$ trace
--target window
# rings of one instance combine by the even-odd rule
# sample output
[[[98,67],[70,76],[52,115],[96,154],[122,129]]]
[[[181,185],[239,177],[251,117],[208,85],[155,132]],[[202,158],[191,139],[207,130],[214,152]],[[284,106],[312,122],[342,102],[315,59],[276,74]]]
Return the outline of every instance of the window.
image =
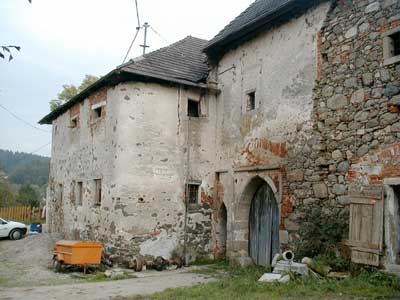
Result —
[[[76,128],[78,125],[78,116],[73,116],[75,117],[71,117],[70,122],[70,128]]]
[[[255,91],[252,91],[247,93],[246,109],[247,111],[251,111],[255,109],[256,107],[255,95]]]
[[[393,43],[393,47],[392,52],[393,50],[393,55],[396,56],[400,55],[400,32],[398,32],[391,36],[391,38]]]
[[[58,196],[57,196],[59,203],[62,203],[63,201],[63,184],[59,184],[58,187]]]
[[[198,202],[198,197],[199,185],[197,184],[188,184],[187,187],[188,198],[187,199],[188,204],[197,204]]]
[[[199,102],[194,100],[188,99],[188,116],[191,117],[196,117],[196,118],[200,116],[200,104]]]
[[[101,185],[102,183],[101,179],[95,179],[95,206],[99,206],[101,205],[102,189]]]
[[[94,112],[94,117],[97,118],[101,118],[102,114],[103,107],[99,107],[93,110]]]
[[[83,193],[83,182],[77,182],[76,197],[77,202],[75,203],[78,205],[82,205]]]
[[[106,102],[104,101],[101,102],[96,104],[94,104],[91,106],[92,112],[92,119],[95,120],[99,119],[104,116],[105,110],[105,108]]]
[[[383,46],[384,64],[387,65],[400,62],[400,27],[397,27],[384,33],[383,36]]]
[[[75,195],[76,190],[75,187],[76,183],[77,182],[73,181],[71,183],[70,198],[71,204],[76,204],[76,193]]]

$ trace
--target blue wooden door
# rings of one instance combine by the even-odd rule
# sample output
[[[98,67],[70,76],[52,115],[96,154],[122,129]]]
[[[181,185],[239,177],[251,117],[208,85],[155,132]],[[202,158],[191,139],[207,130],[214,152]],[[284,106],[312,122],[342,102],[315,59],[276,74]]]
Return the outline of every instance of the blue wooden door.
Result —
[[[249,253],[255,264],[265,266],[270,266],[273,256],[280,251],[279,246],[279,209],[273,192],[270,186],[265,182],[256,192],[251,203],[249,221]]]

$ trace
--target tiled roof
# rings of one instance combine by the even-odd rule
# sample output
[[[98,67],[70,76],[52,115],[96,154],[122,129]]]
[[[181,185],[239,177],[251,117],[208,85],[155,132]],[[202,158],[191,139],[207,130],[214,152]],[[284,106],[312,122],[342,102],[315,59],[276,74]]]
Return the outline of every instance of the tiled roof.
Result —
[[[208,43],[205,48],[205,50],[214,46],[233,36],[237,37],[240,32],[244,29],[262,20],[269,18],[278,13],[285,8],[296,2],[302,2],[297,0],[256,0],[244,11],[237,17],[226,26],[212,39]],[[308,1],[313,2],[312,0]]]
[[[208,67],[206,63],[206,55],[201,51],[208,42],[205,40],[189,36],[173,44],[155,51],[147,54],[140,58],[124,65],[121,69],[123,71],[146,76],[159,78],[173,81],[178,80],[182,80],[197,83],[206,79],[208,71]]]
[[[121,81],[132,80],[142,80],[149,81],[153,80],[158,81],[176,83],[185,85],[198,86],[205,82],[208,72],[208,67],[206,61],[206,56],[202,51],[208,41],[189,36],[171,45],[149,53],[141,57],[132,60],[116,68],[70,100],[55,110],[51,112],[39,121],[40,124],[51,124],[51,122],[66,111],[75,104],[80,102],[87,98],[91,93],[108,84],[115,84]]]

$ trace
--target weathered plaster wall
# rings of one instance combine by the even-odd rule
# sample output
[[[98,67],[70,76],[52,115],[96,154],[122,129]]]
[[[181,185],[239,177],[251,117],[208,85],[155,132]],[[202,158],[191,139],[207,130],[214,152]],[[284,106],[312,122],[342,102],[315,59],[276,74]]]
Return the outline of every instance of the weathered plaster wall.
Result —
[[[294,152],[294,149],[302,147],[303,142],[308,139],[313,107],[313,88],[317,72],[317,34],[321,27],[328,11],[329,4],[325,3],[308,11],[301,16],[262,33],[227,53],[211,71],[210,80],[216,80],[221,93],[218,98],[217,115],[218,115],[216,163],[217,171],[221,171],[219,187],[223,192],[218,198],[219,203],[224,202],[228,211],[228,255],[232,257],[236,255],[243,256],[247,255],[248,233],[248,214],[242,212],[250,207],[251,195],[247,195],[245,191],[255,177],[262,178],[276,189],[276,199],[280,205],[281,225],[281,242],[283,248],[289,241],[287,230],[297,229],[297,225],[290,218],[294,205],[287,181],[286,168],[289,154]],[[256,101],[256,110],[246,111],[246,93],[255,89]],[[256,166],[264,166],[257,170]],[[296,173],[290,176],[296,178]]]
[[[174,251],[181,254],[184,241],[185,207],[185,183],[187,179],[199,181],[204,195],[198,199],[198,205],[189,209],[187,227],[188,253],[194,258],[199,255],[207,255],[210,250],[211,222],[210,199],[204,196],[211,195],[214,178],[213,170],[215,118],[214,109],[209,110],[209,105],[214,105],[199,90],[156,84],[135,82],[121,84],[101,91],[80,104],[79,123],[78,128],[68,128],[70,115],[66,113],[54,121],[53,143],[50,178],[48,223],[51,230],[64,232],[68,238],[77,238],[101,240],[112,261],[126,261],[139,253],[146,256],[163,256],[169,258]],[[201,102],[202,117],[190,121],[187,116],[187,101],[189,97]],[[107,100],[104,117],[95,121],[90,119],[91,112],[90,105]],[[73,188],[74,182],[82,181],[84,188],[83,204],[79,205],[73,201]],[[100,206],[94,206],[94,179],[102,178],[102,201]],[[63,200],[59,201],[60,184],[63,184]]]

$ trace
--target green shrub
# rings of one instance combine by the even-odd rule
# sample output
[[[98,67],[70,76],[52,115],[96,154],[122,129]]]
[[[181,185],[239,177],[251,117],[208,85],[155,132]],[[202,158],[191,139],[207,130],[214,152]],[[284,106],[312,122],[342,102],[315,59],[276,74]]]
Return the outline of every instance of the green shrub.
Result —
[[[321,205],[317,202],[312,204],[304,205],[298,207],[299,213],[298,221],[300,225],[298,233],[299,237],[295,245],[297,258],[307,256],[312,258],[318,255],[328,254],[338,248],[338,245],[348,231],[348,211],[342,208],[327,204]]]
[[[317,264],[318,263],[322,265],[327,265],[331,267],[332,271],[339,272],[349,271],[350,269],[351,264],[350,260],[346,259],[341,256],[336,254],[333,250],[324,254],[313,257]]]

